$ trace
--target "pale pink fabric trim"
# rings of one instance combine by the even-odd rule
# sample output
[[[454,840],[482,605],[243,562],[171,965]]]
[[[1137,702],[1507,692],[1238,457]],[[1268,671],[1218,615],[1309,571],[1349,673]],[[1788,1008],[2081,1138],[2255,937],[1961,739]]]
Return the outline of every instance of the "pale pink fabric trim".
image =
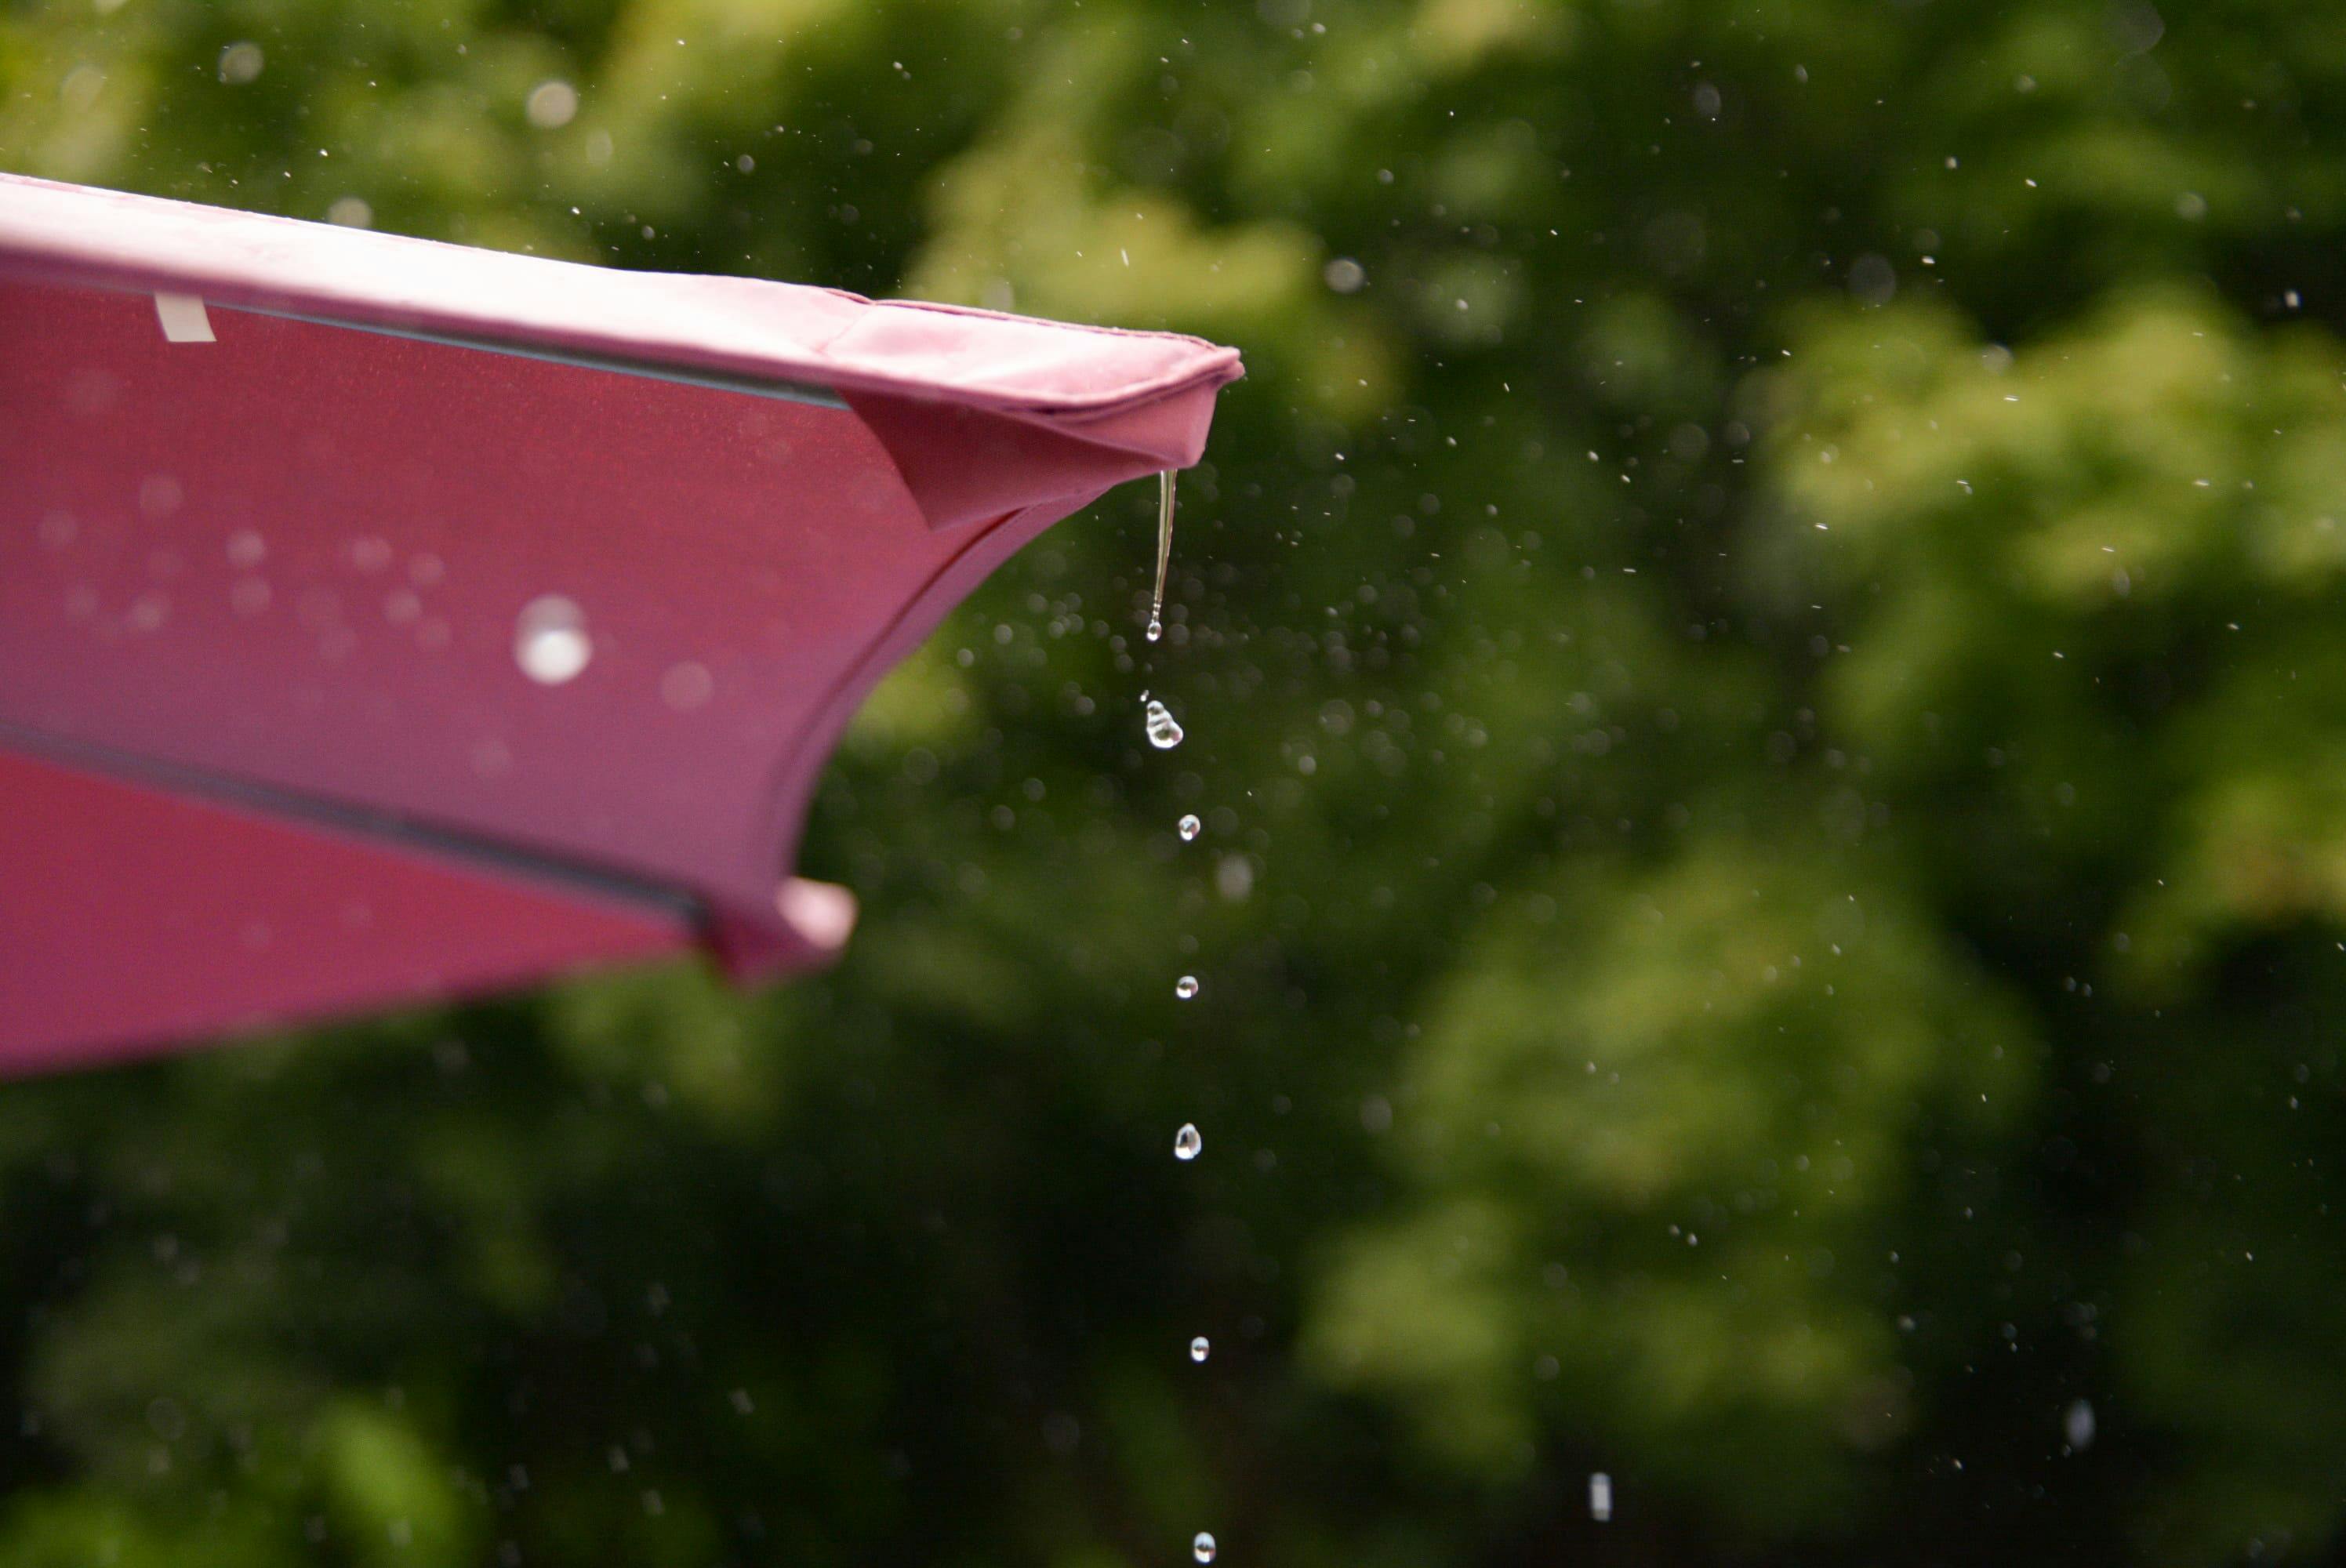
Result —
[[[1219,387],[1241,374],[1237,352],[1189,336],[1068,325],[956,307],[866,300],[842,291],[731,277],[636,272],[489,250],[0,174],[0,270],[45,280],[195,294],[218,303],[618,356],[657,365],[711,369],[834,388],[948,401],[1026,418],[1089,422],[1192,387]]]

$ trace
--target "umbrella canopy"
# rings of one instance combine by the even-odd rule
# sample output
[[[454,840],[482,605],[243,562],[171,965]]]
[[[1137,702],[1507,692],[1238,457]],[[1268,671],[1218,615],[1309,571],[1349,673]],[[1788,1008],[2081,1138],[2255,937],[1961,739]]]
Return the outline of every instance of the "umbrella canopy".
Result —
[[[70,1064],[265,1023],[514,983],[563,969],[705,943],[737,974],[772,973],[819,961],[843,942],[854,911],[845,893],[790,874],[813,779],[862,694],[1025,540],[1118,483],[1197,461],[1219,388],[1240,373],[1235,352],[1186,337],[1089,329],[741,279],[623,272],[0,175],[0,1071]]]

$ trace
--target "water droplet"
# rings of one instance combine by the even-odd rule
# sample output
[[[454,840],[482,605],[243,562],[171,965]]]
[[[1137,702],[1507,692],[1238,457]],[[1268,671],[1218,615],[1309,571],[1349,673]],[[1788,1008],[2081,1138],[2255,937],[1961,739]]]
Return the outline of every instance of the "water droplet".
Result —
[[[1190,975],[1183,975],[1177,981],[1175,991],[1178,998],[1184,1001],[1192,999],[1198,994],[1199,987],[1198,983],[1195,977]]]
[[[1205,1336],[1198,1336],[1191,1340],[1188,1348],[1190,1359],[1196,1363],[1203,1363],[1208,1359],[1210,1350],[1209,1341]]]
[[[1241,853],[1223,857],[1217,863],[1215,876],[1217,890],[1224,899],[1232,901],[1243,901],[1250,895],[1253,879],[1252,866],[1250,859]]]
[[[1160,700],[1149,699],[1147,704],[1145,713],[1148,738],[1153,746],[1160,749],[1168,749],[1179,745],[1185,734]]]
[[[260,46],[250,41],[240,41],[229,45],[221,50],[218,58],[218,79],[223,83],[234,86],[247,85],[258,78],[264,69],[265,56]]]
[[[1178,829],[1180,838],[1185,841],[1192,841],[1197,839],[1202,829],[1201,820],[1194,814],[1186,814],[1178,820]]]
[[[564,685],[580,674],[591,660],[592,647],[587,636],[583,611],[573,600],[550,594],[533,600],[525,606],[516,620],[515,649],[515,663],[529,678],[547,686]]]
[[[1184,1124],[1177,1134],[1174,1143],[1174,1152],[1178,1159],[1186,1162],[1195,1159],[1202,1150],[1202,1136],[1193,1124]]]
[[[1192,1545],[1192,1554],[1196,1561],[1201,1563],[1209,1563],[1214,1561],[1218,1549],[1214,1536],[1210,1532],[1201,1532],[1195,1536]]]
[[[2069,1447],[2081,1452],[2090,1447],[2096,1434],[2096,1417],[2089,1400],[2079,1399],[2071,1403],[2065,1412],[2064,1430]]]
[[[668,707],[679,712],[694,710],[707,706],[714,695],[714,677],[706,666],[693,660],[672,665],[663,677],[660,685],[661,696]]]
[[[576,88],[566,81],[551,79],[536,86],[525,101],[525,113],[531,124],[539,129],[557,129],[570,123],[576,117],[580,103]]]
[[[1152,644],[1159,641],[1163,634],[1163,627],[1161,618],[1153,613],[1146,627],[1146,639]]]
[[[1592,1520],[1601,1522],[1609,1521],[1612,1514],[1612,1485],[1608,1473],[1599,1471],[1591,1473],[1588,1483],[1589,1511]]]

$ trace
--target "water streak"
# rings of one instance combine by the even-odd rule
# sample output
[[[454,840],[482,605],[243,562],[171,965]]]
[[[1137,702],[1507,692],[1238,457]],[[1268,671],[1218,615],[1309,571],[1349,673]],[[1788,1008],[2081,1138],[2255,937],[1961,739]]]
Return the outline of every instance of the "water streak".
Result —
[[[1147,638],[1152,644],[1162,636],[1162,614],[1174,523],[1175,501],[1175,470],[1160,471],[1160,496],[1158,550],[1151,615],[1147,628]]]

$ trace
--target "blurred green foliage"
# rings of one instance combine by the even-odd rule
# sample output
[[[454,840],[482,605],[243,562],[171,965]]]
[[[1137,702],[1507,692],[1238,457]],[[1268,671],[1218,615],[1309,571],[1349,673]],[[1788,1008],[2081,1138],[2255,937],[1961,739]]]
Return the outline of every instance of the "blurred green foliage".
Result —
[[[25,1563],[1172,1563],[1209,1527],[1231,1564],[2327,1561],[2346,1515],[2346,1251],[2333,1208],[2346,1110],[2346,13],[2295,0],[19,0],[0,9],[0,167],[629,267],[736,271],[1214,336],[1249,356],[1185,499],[1168,641],[1140,644],[1151,498],[1118,495],[1031,547],[872,700],[818,803],[805,868],[853,884],[865,922],[835,974],[749,998],[681,968],[0,1093],[0,1554]],[[1140,687],[1173,697],[1192,738],[1167,756],[1139,744]],[[1586,1518],[1594,1469],[1615,1478],[1617,1518]],[[1195,1166],[1167,1156],[1182,1120],[1207,1134]]]

